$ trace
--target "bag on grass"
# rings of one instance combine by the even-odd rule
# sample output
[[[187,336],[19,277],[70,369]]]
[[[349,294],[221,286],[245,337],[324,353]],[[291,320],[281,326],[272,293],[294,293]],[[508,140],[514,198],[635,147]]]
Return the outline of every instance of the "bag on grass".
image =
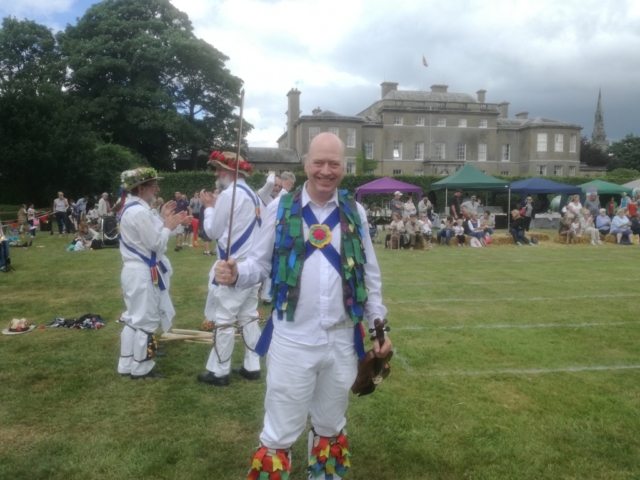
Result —
[[[481,248],[482,246],[482,245],[478,239],[474,237],[470,239],[470,246],[476,248]]]

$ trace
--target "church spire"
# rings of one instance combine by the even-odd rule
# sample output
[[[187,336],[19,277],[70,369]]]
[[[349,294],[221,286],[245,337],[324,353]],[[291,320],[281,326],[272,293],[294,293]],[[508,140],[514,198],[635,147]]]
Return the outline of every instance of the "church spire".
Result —
[[[592,135],[592,142],[594,143],[603,150],[608,150],[608,142],[606,139],[606,135],[604,127],[603,114],[601,99],[601,88],[599,91],[597,106],[595,114],[595,120],[594,129]]]

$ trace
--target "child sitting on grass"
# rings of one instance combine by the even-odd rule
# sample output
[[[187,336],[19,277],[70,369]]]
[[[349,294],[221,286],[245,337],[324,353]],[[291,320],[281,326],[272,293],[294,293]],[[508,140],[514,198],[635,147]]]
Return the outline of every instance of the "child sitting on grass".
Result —
[[[465,246],[466,239],[464,233],[463,221],[462,219],[458,219],[455,226],[454,227],[454,233],[456,237],[458,240],[458,246],[463,247]]]

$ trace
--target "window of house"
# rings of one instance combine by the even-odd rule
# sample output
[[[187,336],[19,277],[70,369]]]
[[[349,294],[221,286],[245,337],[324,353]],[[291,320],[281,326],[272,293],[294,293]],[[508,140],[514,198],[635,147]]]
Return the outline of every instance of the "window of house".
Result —
[[[486,161],[487,159],[487,144],[480,143],[479,145],[478,143],[478,161]]]
[[[437,126],[440,127],[446,126],[446,118],[442,117],[441,117],[437,119]]]
[[[547,174],[547,167],[543,165],[539,165],[538,167],[537,165],[537,174],[542,176],[546,176]]]
[[[502,158],[501,156],[502,161],[510,161],[510,144],[503,144],[502,147]]]
[[[373,159],[374,157],[374,145],[373,141],[366,141],[364,142],[365,150],[365,158],[369,160]]]
[[[415,147],[415,154],[414,159],[417,160],[423,160],[424,158],[424,142],[420,141],[422,142],[416,142]]]
[[[402,104],[402,102],[400,101],[396,101],[395,104],[397,106],[401,106]]]
[[[564,150],[564,134],[555,134],[554,151],[557,152],[563,152]]]
[[[403,154],[402,149],[403,145],[401,141],[394,141],[393,144],[393,158],[396,159],[403,159],[402,152]]]
[[[413,175],[420,176],[424,175],[424,171],[422,170],[415,170]]]
[[[395,116],[394,119],[394,125],[403,125],[403,117],[401,116]]]
[[[347,148],[355,148],[356,146],[356,129],[354,128],[347,128],[346,131],[347,134],[346,145]]]
[[[538,133],[537,136],[537,151],[540,152],[546,152],[547,150],[547,134],[545,133]]]
[[[467,104],[465,103],[460,103],[459,106],[460,109],[467,109]]]
[[[446,106],[445,102],[438,102],[437,104],[437,108],[445,108]]]
[[[576,167],[574,166],[570,166],[569,169],[569,175],[572,176],[576,176]]]
[[[483,110],[487,110],[488,106],[487,108],[487,104],[480,104],[480,109]]]
[[[460,118],[458,121],[458,126],[461,127],[467,127],[467,119],[465,118]]]
[[[445,159],[445,154],[446,152],[445,147],[446,147],[445,143],[437,143],[436,146],[436,158],[441,159]]]
[[[328,130],[328,132],[333,134],[337,136],[339,136],[339,127],[329,127]]]
[[[480,119],[479,122],[479,127],[482,128],[487,128],[488,124],[488,123],[487,119]]]
[[[320,132],[320,127],[309,127],[309,142],[311,142]]]
[[[466,160],[466,144],[464,143],[458,143],[457,146],[457,159],[460,160]]]
[[[374,171],[369,169],[365,171],[365,174],[370,175],[374,174]]]
[[[393,175],[402,175],[402,170],[400,169],[394,169],[393,171]]]
[[[509,171],[501,171],[501,173],[500,174],[504,176],[509,176]]]
[[[554,166],[554,175],[558,176],[562,176],[563,174],[563,166]]]
[[[570,137],[570,153],[576,153],[577,151],[577,134],[571,134]]]
[[[346,167],[346,173],[349,174],[355,174],[356,172],[356,164],[351,162],[347,162]]]
[[[425,124],[425,117],[417,117],[416,121],[416,125],[419,126],[424,126]]]

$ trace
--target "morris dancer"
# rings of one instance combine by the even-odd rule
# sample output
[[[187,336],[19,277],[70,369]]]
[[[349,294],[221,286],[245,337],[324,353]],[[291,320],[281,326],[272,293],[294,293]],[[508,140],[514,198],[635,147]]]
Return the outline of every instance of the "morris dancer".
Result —
[[[340,479],[350,466],[345,428],[349,391],[357,376],[357,360],[364,357],[363,334],[360,322],[364,317],[372,329],[375,319],[384,319],[386,308],[382,305],[380,272],[370,237],[364,209],[345,193],[337,190],[345,171],[344,145],[338,137],[329,133],[321,133],[312,140],[305,163],[308,180],[301,189],[269,205],[264,220],[265,224],[248,259],[243,264],[230,260],[216,264],[216,282],[242,290],[258,283],[271,273],[273,286],[273,313],[255,350],[262,354],[269,348],[264,427],[260,436],[261,446],[253,458],[248,478],[254,480],[264,478],[288,478],[290,467],[290,448],[305,428],[307,416],[311,416],[312,429],[309,434],[309,473],[311,478]],[[374,351],[378,357],[385,357],[392,348],[391,341],[386,341],[382,348],[374,341]]]
[[[167,291],[170,272],[167,267],[168,263],[164,257],[170,232],[186,219],[186,213],[174,214],[168,209],[163,209],[166,213],[161,230],[148,206],[155,200],[155,196],[159,190],[157,172],[151,168],[141,168],[124,172],[122,176],[125,192],[130,191],[131,196],[122,210],[120,217],[120,250],[123,261],[121,280],[126,308],[121,318],[125,325],[121,335],[121,354],[118,366],[119,373],[132,379],[151,378],[165,378],[153,370],[155,363],[153,359],[157,346],[154,334],[161,322],[166,331],[171,325],[171,320],[175,313]]]
[[[216,386],[228,386],[231,367],[231,360],[234,344],[234,332],[236,323],[241,332],[246,348],[243,366],[238,370],[233,370],[248,380],[258,380],[260,376],[260,364],[259,357],[253,350],[260,336],[260,329],[257,323],[258,285],[253,284],[241,290],[214,282],[214,267],[211,268],[208,285],[208,294],[205,310],[206,319],[214,323],[214,345],[206,365],[207,372],[198,375],[198,381]],[[227,246],[231,244],[230,256],[239,263],[248,257],[261,226],[259,197],[249,188],[244,179],[252,173],[253,166],[240,157],[239,162],[239,177],[236,183],[236,194],[233,217],[233,229],[231,243],[228,236],[235,168],[236,154],[228,152],[221,153],[216,151],[212,153],[209,164],[216,168],[216,186],[222,191],[217,198],[211,193],[202,191],[200,197],[204,212],[204,231],[209,238],[217,239],[218,253],[219,260],[226,260]]]

